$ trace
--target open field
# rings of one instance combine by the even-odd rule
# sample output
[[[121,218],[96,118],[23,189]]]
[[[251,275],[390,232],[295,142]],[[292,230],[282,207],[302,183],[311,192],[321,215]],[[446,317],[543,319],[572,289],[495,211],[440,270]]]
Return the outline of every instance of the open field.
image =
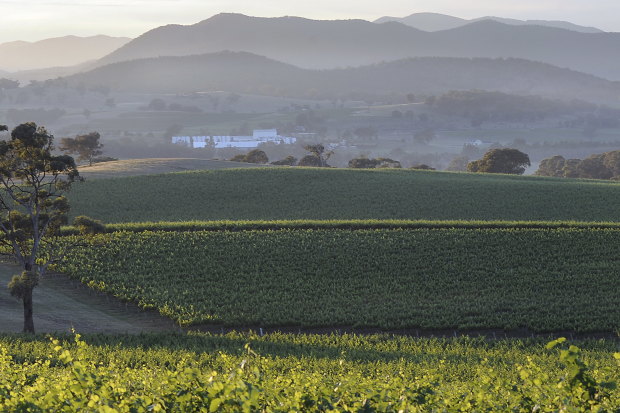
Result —
[[[143,159],[136,159],[122,160],[98,163],[91,166],[80,166],[79,171],[80,175],[86,179],[114,178],[130,176],[136,176],[169,173],[174,172],[198,170],[214,170],[219,169],[242,168],[265,167],[265,165],[260,165],[247,163],[226,161],[222,160],[211,160],[192,158],[147,158]]]
[[[35,326],[38,332],[70,332],[73,327],[78,331],[88,333],[135,333],[165,331],[169,331],[174,329],[170,321],[151,312],[139,311],[135,305],[127,306],[117,300],[107,298],[77,285],[63,276],[45,278],[40,281],[40,285],[34,290],[34,318]],[[23,324],[23,309],[20,301],[10,296],[6,286],[14,274],[19,273],[19,268],[9,264],[0,264],[0,284],[2,288],[0,292],[0,332],[18,332],[22,330]]]
[[[542,341],[512,340],[489,342],[478,339],[417,339],[376,335],[367,337],[348,335],[339,336],[273,335],[264,336],[230,334],[226,335],[195,335],[89,336],[72,344],[69,337],[53,342],[41,337],[0,336],[0,410],[13,411],[28,406],[29,410],[52,411],[110,411],[105,407],[114,406],[115,411],[155,411],[182,412],[205,411],[382,411],[584,411],[597,407],[614,412],[620,404],[620,392],[614,385],[620,374],[615,343],[596,341],[577,343],[583,350],[573,347],[560,355],[558,349],[545,349]]]
[[[620,326],[620,303],[616,289],[619,281],[620,263],[617,259],[620,230],[567,228],[553,229],[445,229],[340,230],[336,229],[222,232],[155,232],[106,234],[97,238],[93,247],[76,251],[61,270],[86,284],[148,308],[153,308],[183,324],[268,327],[337,327],[434,330],[439,329],[475,330],[494,329],[529,332],[605,332],[614,335]]]
[[[211,220],[347,219],[525,220],[620,221],[620,182],[486,174],[476,174],[396,170],[366,170],[303,168],[254,168],[180,173],[88,181],[74,186],[69,196],[73,215],[87,215],[108,223],[121,222]]]

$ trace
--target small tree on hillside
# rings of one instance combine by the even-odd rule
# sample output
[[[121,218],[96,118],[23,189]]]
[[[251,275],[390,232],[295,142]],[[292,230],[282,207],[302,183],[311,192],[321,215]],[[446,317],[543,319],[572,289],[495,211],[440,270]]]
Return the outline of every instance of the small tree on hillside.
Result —
[[[42,255],[42,248],[49,247],[49,238],[58,233],[61,224],[66,222],[69,205],[64,193],[69,190],[72,183],[79,175],[73,158],[67,155],[53,156],[53,137],[44,128],[38,127],[33,123],[25,123],[14,128],[9,139],[0,141],[0,187],[4,190],[0,191],[0,242],[23,270],[21,274],[14,276],[8,287],[12,295],[22,300],[24,311],[24,332],[34,333],[32,293],[40,277],[44,275],[48,266],[58,258],[48,249]],[[6,126],[1,126],[0,130],[7,130]]]
[[[91,167],[94,159],[93,158],[103,153],[102,150],[103,146],[99,141],[101,135],[97,132],[92,132],[84,135],[79,135],[74,138],[62,138],[60,148],[63,152],[79,155],[77,160],[82,161],[88,160]]]
[[[297,162],[297,158],[291,155],[290,155],[285,158],[277,161],[271,162],[272,165],[285,166],[294,166]]]
[[[307,145],[303,148],[311,154],[304,156],[299,162],[299,166],[310,166],[325,167],[329,167],[327,160],[333,155],[333,151],[326,152],[326,147],[322,144],[317,144],[313,145]]]
[[[467,167],[469,172],[503,173],[508,174],[516,174],[520,175],[524,173],[527,166],[531,165],[528,155],[516,149],[502,148],[504,149],[492,149],[485,153],[482,159],[470,162]]]

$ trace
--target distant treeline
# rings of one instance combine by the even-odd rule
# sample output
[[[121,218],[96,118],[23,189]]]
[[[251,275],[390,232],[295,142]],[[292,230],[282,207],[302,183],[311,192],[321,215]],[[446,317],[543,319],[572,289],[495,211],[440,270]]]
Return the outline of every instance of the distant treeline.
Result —
[[[427,103],[437,110],[441,114],[464,117],[470,119],[472,126],[479,126],[486,122],[535,122],[551,117],[565,115],[580,115],[585,113],[589,114],[586,124],[596,127],[617,127],[620,119],[620,110],[593,104],[578,100],[567,102],[543,98],[538,96],[525,96],[513,95],[497,92],[473,91],[452,91],[435,98],[427,99]],[[583,122],[578,124],[565,126],[582,126]]]
[[[594,154],[583,160],[577,159],[567,159],[558,155],[541,161],[539,168],[535,174],[541,176],[564,177],[571,178],[606,179],[620,180],[620,150],[606,152],[601,154]]]

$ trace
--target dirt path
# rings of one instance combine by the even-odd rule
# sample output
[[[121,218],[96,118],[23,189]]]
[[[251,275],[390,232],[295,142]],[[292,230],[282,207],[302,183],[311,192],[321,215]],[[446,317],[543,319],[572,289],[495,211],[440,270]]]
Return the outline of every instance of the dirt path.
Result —
[[[98,294],[76,282],[71,280],[64,276],[52,276],[42,280],[39,286],[34,289],[34,323],[36,332],[70,332],[72,328],[81,333],[132,333],[179,330],[172,321],[151,311],[142,311],[135,305],[123,303],[109,296]],[[23,325],[23,309],[20,301],[9,295],[7,285],[13,274],[19,273],[19,268],[0,262],[0,332],[21,332]]]

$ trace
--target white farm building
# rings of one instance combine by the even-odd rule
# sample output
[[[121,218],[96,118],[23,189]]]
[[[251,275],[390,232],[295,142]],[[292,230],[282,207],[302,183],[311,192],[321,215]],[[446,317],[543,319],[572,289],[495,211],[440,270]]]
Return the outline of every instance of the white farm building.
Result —
[[[270,142],[277,144],[292,144],[296,143],[296,138],[277,135],[277,129],[267,129],[265,130],[254,130],[252,136],[178,136],[172,137],[172,143],[183,145],[194,148],[199,148],[212,147],[216,149],[227,148],[257,148],[260,144]]]

